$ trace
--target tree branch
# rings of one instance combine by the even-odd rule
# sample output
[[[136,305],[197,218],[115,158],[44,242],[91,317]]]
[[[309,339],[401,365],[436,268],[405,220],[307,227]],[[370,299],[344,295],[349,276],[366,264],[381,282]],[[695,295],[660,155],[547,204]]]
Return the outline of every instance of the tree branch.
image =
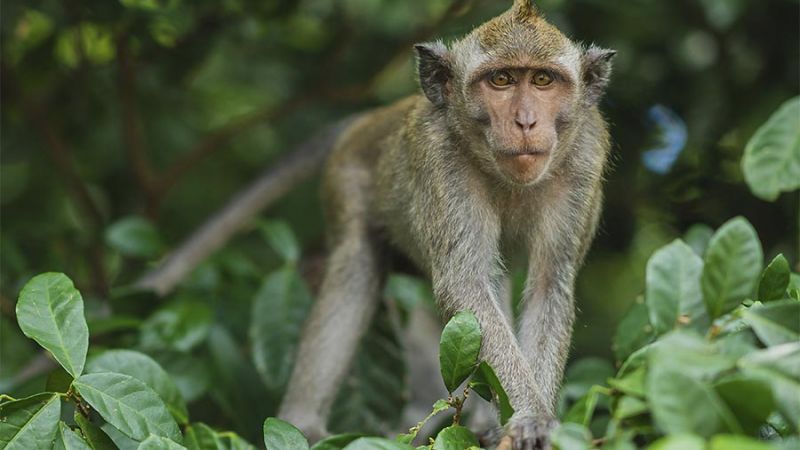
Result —
[[[227,242],[229,238],[263,209],[281,197],[318,170],[340,133],[355,117],[351,117],[325,129],[294,149],[280,162],[267,170],[251,184],[236,196],[221,210],[212,217],[166,258],[160,266],[146,274],[133,284],[137,287],[146,290],[151,290],[162,296],[167,294],[201,262]]]

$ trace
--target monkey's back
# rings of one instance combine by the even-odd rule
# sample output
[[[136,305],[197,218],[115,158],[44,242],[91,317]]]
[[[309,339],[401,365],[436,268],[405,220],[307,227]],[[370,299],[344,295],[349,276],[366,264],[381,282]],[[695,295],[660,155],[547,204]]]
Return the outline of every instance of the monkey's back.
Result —
[[[387,141],[402,128],[409,113],[423,97],[415,95],[400,100],[388,106],[372,110],[362,115],[343,131],[325,165],[323,170],[322,191],[323,209],[326,221],[326,231],[329,238],[334,238],[342,232],[342,228],[353,218],[374,217],[375,193],[376,178],[380,176],[377,167],[381,156],[388,147]]]

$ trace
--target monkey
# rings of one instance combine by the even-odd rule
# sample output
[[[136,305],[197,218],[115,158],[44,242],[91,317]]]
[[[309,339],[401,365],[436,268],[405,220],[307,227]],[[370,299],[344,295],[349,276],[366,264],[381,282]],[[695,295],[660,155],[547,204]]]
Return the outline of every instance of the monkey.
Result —
[[[312,442],[325,437],[327,417],[360,340],[375,314],[391,253],[396,252],[412,261],[431,281],[437,304],[445,318],[465,309],[476,315],[483,335],[480,357],[494,368],[515,411],[503,430],[517,450],[550,449],[549,434],[557,424],[556,401],[570,344],[575,312],[573,294],[575,279],[597,228],[602,202],[602,181],[610,146],[608,126],[597,106],[610,80],[613,50],[575,43],[547,21],[530,0],[515,0],[510,9],[448,45],[438,41],[414,45],[421,93],[359,116],[341,132],[323,169],[322,194],[330,254],[319,295],[302,334],[290,382],[277,415],[299,427]],[[520,254],[527,267],[527,279],[517,327],[503,310],[501,298],[507,263]]]

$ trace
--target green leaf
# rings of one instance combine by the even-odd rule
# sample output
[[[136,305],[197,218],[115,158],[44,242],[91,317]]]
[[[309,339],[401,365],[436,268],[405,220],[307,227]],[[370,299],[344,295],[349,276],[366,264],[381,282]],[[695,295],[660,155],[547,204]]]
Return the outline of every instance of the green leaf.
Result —
[[[750,435],[758,435],[759,428],[766,422],[767,418],[775,408],[775,404],[770,386],[762,380],[741,375],[734,375],[725,378],[715,383],[714,388],[717,393],[728,406],[745,432]]]
[[[771,347],[767,349],[752,353],[742,358],[738,363],[745,375],[762,379],[771,386],[774,398],[780,411],[786,418],[792,428],[796,433],[800,428],[800,379],[797,375],[800,371],[800,342],[792,342]]]
[[[244,357],[241,347],[228,330],[219,324],[215,324],[211,329],[208,339],[208,347],[212,362],[213,383],[211,393],[216,403],[220,405],[225,414],[232,419],[239,430],[260,430],[263,426],[262,418],[268,416],[276,401],[269,397],[255,369],[248,359]],[[249,438],[254,439],[261,439],[261,432]],[[249,411],[243,415],[241,411]]]
[[[344,433],[346,434],[337,435],[326,438],[318,442],[310,448],[313,450],[340,450],[344,448],[349,444],[357,439],[364,437],[364,435],[360,433]]]
[[[617,401],[613,409],[613,418],[618,421],[637,416],[649,412],[649,406],[642,400],[636,397],[624,395]]]
[[[700,276],[703,266],[702,260],[693,252],[691,248],[681,241],[676,239],[671,243],[655,252],[648,262],[646,270],[646,303],[648,307],[650,322],[657,334],[662,334],[673,329],[677,326],[679,317],[682,311],[690,310],[696,315],[703,314],[699,317],[690,317],[690,321],[703,320],[709,322],[703,311],[703,300],[700,284]]]
[[[276,418],[266,418],[263,428],[264,441],[267,450],[308,450],[309,446],[307,441],[303,434],[294,426],[286,422]]]
[[[384,435],[396,428],[402,416],[403,408],[408,398],[407,391],[405,353],[399,335],[400,331],[390,319],[391,316],[383,304],[371,326],[362,340],[352,367],[335,401],[328,425],[330,430],[339,433],[353,430],[376,435]]]
[[[128,350],[108,350],[89,359],[86,369],[86,373],[111,372],[125,374],[137,379],[145,384],[158,394],[178,422],[185,424],[188,420],[188,410],[180,392],[170,377],[158,363],[148,356],[139,352]]]
[[[618,325],[614,336],[612,345],[615,356],[620,361],[624,360],[651,342],[654,336],[653,328],[649,321],[649,314],[648,309],[644,303],[637,300],[628,310]]]
[[[795,97],[785,102],[756,132],[747,144],[741,164],[745,179],[753,194],[764,200],[773,201],[783,192],[791,191],[800,187],[800,127],[798,127],[798,117],[800,117],[800,97]]]
[[[7,450],[20,450],[47,449],[51,448],[58,426],[61,408],[60,396],[53,393],[43,393],[22,399],[0,404],[0,448]]]
[[[58,426],[58,430],[53,448],[53,450],[92,450],[92,449],[83,438],[72,430],[63,422],[59,422]]]
[[[599,391],[596,389],[590,389],[587,393],[575,402],[570,408],[564,416],[562,422],[565,423],[577,423],[588,427],[589,426],[599,399]]]
[[[686,231],[683,237],[683,241],[699,256],[702,258],[706,250],[708,244],[713,234],[714,230],[706,224],[694,224]]]
[[[651,406],[655,425],[661,430],[667,433],[691,433],[704,436],[727,430],[741,432],[741,427],[727,406],[712,388],[711,381],[720,374],[728,371],[735,367],[735,360],[721,353],[717,346],[707,342],[699,336],[689,331],[676,331],[665,336],[654,344],[648,355],[649,368],[647,376],[646,391],[648,401]]]
[[[473,433],[468,429],[464,427],[456,425],[452,425],[440,431],[434,441],[433,450],[463,450],[473,446],[479,446],[479,442]]]
[[[788,299],[786,300],[774,301],[766,304],[753,306],[743,313],[743,320],[754,329],[753,330],[762,342],[769,346],[777,345],[790,342],[796,342],[800,340],[800,301]]]
[[[293,232],[286,222],[282,221],[266,221],[259,224],[261,231],[272,248],[288,263],[295,264],[299,259],[301,253],[299,244]]]
[[[753,439],[749,437],[738,435],[719,435],[714,437],[710,440],[710,444],[707,450],[776,450],[771,444]]]
[[[468,311],[462,311],[454,315],[444,328],[441,336],[439,357],[441,374],[448,392],[454,392],[474,370],[478,362],[481,343],[481,333],[478,321],[474,314]]]
[[[127,375],[116,373],[106,372],[83,375],[74,382],[73,386],[88,403],[108,422],[127,436],[135,440],[142,441],[151,434],[168,438],[178,442],[183,441],[174,418],[170,414],[161,398],[155,392],[142,382],[137,379]]]
[[[683,433],[685,434],[676,434],[664,437],[655,442],[648,447],[647,450],[706,450],[705,441],[704,439],[696,435]]]
[[[562,388],[562,392],[567,399],[572,400],[579,398],[585,395],[593,385],[604,385],[608,379],[614,376],[614,367],[610,362],[602,358],[592,357],[583,358],[571,364],[566,370],[564,386]]]
[[[763,302],[767,302],[784,298],[786,292],[789,285],[791,272],[788,261],[781,253],[770,262],[762,274],[759,282],[757,299]]]
[[[177,301],[169,304],[161,308],[146,320],[141,327],[141,344],[143,348],[150,350],[173,350],[181,352],[187,352],[203,342],[206,338],[213,320],[213,314],[211,310],[206,304],[194,301]]]
[[[407,444],[400,443],[383,438],[371,437],[364,437],[356,440],[347,445],[343,450],[414,450],[414,447]]]
[[[226,448],[221,440],[215,431],[203,423],[194,423],[186,428],[184,442],[188,450],[226,450]]]
[[[651,405],[654,422],[659,429],[666,433],[692,433],[708,437],[716,433],[727,430],[731,424],[735,424],[731,413],[725,404],[707,383],[685,375],[678,369],[673,370],[651,370],[647,386],[648,399]]]
[[[163,248],[163,245],[157,230],[153,224],[144,218],[136,216],[130,216],[121,219],[109,226],[105,233],[105,240],[108,246],[118,251],[123,255],[129,257],[147,259],[151,259],[157,257]]]
[[[252,359],[262,380],[271,392],[282,393],[290,377],[299,338],[313,299],[303,279],[293,266],[288,266],[267,276],[252,302],[252,312],[249,332],[252,345]]]
[[[751,295],[760,274],[763,257],[761,246],[755,231],[749,222],[740,216],[728,221],[715,233],[710,242],[706,253],[701,282],[703,295],[707,310],[712,320],[732,310],[742,303],[744,299]]]
[[[113,442],[114,446],[120,450],[137,450],[140,443],[140,441],[131,438],[115,427],[107,422],[103,422],[99,427],[106,436]]]
[[[393,273],[388,277],[384,291],[384,297],[400,304],[405,310],[410,311],[419,304],[434,305],[433,295],[430,284],[423,279],[403,274]]]
[[[171,440],[164,437],[154,435],[150,435],[150,436],[139,444],[137,450],[187,450],[185,447]]]
[[[498,407],[500,415],[500,421],[501,425],[505,425],[514,412],[509,400],[508,396],[498,377],[490,365],[483,360],[479,365],[469,385],[487,386],[491,393],[491,398]]]
[[[83,299],[68,277],[60,273],[44,273],[33,278],[22,288],[16,307],[16,313],[20,328],[25,335],[33,339],[53,354],[54,358],[75,378],[81,375],[85,361],[88,347],[88,328],[84,315]]]
[[[565,423],[556,429],[551,436],[553,444],[560,450],[588,450],[592,449],[592,435],[586,427],[575,423]]]
[[[101,429],[84,416],[77,410],[74,415],[74,420],[79,427],[85,439],[93,450],[117,450],[117,446],[113,442]]]

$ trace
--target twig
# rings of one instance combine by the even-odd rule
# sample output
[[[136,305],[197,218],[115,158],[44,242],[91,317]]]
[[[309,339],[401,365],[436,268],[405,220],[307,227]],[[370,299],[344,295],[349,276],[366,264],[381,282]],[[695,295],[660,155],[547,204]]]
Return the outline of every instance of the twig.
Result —
[[[128,38],[126,34],[118,37],[116,41],[117,57],[119,75],[118,92],[122,113],[122,127],[124,142],[136,181],[146,197],[148,215],[153,215],[158,206],[158,198],[154,183],[155,178],[153,169],[148,158],[142,135],[142,126],[136,102],[136,72],[128,44]]]

